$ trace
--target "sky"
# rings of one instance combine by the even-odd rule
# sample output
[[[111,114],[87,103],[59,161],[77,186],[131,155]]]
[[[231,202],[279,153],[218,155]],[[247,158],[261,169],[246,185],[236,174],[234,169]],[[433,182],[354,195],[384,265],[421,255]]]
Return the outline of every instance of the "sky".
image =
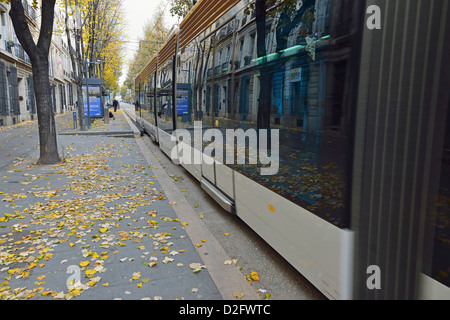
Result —
[[[143,34],[143,28],[146,22],[150,20],[157,6],[162,2],[165,7],[167,3],[166,11],[170,11],[169,0],[124,0],[124,6],[128,27],[127,37],[125,41],[128,41],[127,46],[127,51],[125,55],[126,61],[122,76],[118,84],[122,85],[126,77],[128,68],[128,63],[133,57],[139,46],[138,40]],[[171,17],[170,13],[168,12],[167,16],[171,18],[167,19],[169,30],[172,24],[177,23],[176,19]]]

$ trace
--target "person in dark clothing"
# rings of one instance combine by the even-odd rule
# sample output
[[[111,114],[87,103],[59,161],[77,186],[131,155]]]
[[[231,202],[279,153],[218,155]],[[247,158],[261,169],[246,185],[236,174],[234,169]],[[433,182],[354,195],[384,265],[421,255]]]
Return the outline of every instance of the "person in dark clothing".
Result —
[[[161,108],[161,111],[159,112],[158,113],[159,118],[161,118],[164,113],[164,109],[168,106],[168,104],[166,101]]]
[[[114,112],[117,112],[117,110],[119,102],[115,99],[113,101]]]

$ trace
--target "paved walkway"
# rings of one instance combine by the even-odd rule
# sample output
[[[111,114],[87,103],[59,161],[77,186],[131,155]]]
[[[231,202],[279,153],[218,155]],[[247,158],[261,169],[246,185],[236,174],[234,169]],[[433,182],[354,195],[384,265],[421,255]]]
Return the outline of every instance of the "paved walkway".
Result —
[[[162,300],[185,299],[189,300],[260,299],[239,271],[233,260],[229,258],[164,171],[158,166],[158,162],[146,148],[135,128],[119,109],[115,120],[106,126],[99,120],[94,123],[90,132],[113,132],[131,131],[135,136],[117,134],[116,137],[73,132],[72,115],[58,117],[59,146],[65,161],[55,166],[36,166],[37,149],[26,158],[18,158],[0,172],[0,299],[79,299],[83,300],[142,299]]]

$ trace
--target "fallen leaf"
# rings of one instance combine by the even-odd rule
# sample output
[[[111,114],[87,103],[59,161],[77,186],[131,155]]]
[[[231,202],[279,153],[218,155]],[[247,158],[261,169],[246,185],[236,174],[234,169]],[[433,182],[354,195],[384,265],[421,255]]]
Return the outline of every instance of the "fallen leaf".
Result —
[[[139,272],[135,272],[134,274],[133,272],[132,280],[137,280],[141,277],[141,273]]]
[[[164,257],[166,258],[163,260],[163,263],[168,264],[166,263],[172,262],[175,260],[173,259],[168,257]]]
[[[259,274],[257,272],[253,271],[251,271],[250,278],[254,281],[260,281]]]
[[[80,262],[80,267],[85,267],[89,265],[91,263],[88,261],[82,261],[84,262]]]

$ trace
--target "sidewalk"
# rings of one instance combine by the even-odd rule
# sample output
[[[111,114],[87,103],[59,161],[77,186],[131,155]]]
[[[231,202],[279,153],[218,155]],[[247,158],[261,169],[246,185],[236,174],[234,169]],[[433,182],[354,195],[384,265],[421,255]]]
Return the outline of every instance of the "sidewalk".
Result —
[[[0,284],[0,299],[29,299],[33,300],[72,299],[87,300],[138,299],[165,300],[184,299],[189,300],[260,299],[245,278],[195,213],[146,147],[133,126],[119,109],[113,122],[107,125],[97,120],[87,134],[73,131],[72,119],[67,116],[58,119],[59,147],[64,150],[64,162],[53,166],[35,166],[35,153],[0,172]]]

